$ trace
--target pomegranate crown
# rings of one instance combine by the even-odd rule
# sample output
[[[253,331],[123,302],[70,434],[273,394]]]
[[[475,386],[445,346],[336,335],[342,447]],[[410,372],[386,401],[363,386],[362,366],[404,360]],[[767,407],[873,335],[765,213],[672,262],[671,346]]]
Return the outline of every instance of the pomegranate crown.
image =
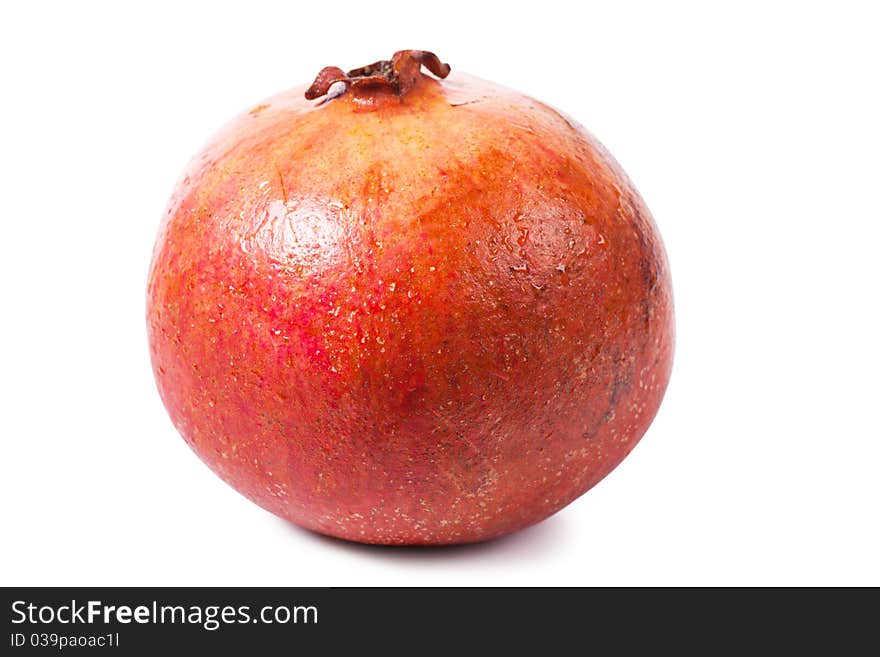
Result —
[[[447,77],[451,69],[449,65],[441,62],[434,53],[420,50],[401,50],[393,54],[391,60],[383,60],[345,72],[337,67],[329,66],[320,71],[312,84],[305,92],[305,98],[310,100],[326,96],[328,100],[340,95],[350,89],[359,91],[392,93],[398,96],[403,96],[413,88],[421,75],[422,66],[441,79]]]

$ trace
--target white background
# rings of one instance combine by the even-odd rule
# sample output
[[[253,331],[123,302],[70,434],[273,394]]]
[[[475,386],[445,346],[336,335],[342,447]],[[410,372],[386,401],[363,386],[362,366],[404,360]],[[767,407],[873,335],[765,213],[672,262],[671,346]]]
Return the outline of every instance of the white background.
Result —
[[[880,585],[880,432],[878,428],[880,185],[879,22],[867,3],[736,3],[723,10],[706,3],[442,2],[248,2],[234,3],[4,3],[0,15],[0,157],[2,412],[0,584],[7,585]],[[310,81],[321,66],[361,66],[405,47],[433,50],[454,67],[526,92],[574,115],[616,155],[651,207],[667,245],[676,296],[678,340],[673,378],[660,414],[639,446],[605,481],[556,516],[519,534],[489,544],[451,549],[378,549],[317,537],[268,514],[227,487],[192,454],[166,417],[149,366],[144,317],[145,283],[153,241],[168,196],[185,163],[223,122],[281,89]]]

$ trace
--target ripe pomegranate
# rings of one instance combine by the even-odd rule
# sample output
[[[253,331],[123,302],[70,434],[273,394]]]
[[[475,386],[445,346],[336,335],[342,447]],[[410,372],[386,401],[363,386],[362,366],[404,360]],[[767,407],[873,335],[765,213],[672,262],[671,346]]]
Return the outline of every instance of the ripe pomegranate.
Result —
[[[650,213],[621,168],[595,139],[573,120],[532,98],[451,70],[430,52],[401,50],[391,59],[348,72],[326,67],[312,84],[271,97],[233,121],[193,160],[174,193],[158,236],[149,277],[147,314],[151,357],[159,390],[173,422],[193,450],[230,485],[264,508],[311,530],[355,541],[388,544],[447,544],[480,541],[515,531],[549,516],[594,486],[628,454],[647,429],[660,404],[670,373],[673,350],[673,311],[668,264]]]

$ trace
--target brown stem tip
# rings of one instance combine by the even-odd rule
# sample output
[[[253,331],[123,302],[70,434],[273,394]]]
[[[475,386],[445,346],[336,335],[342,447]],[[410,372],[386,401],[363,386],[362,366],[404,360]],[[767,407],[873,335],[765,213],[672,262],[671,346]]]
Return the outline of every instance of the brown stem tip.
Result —
[[[337,67],[326,67],[320,71],[312,84],[305,92],[305,98],[310,100],[327,95],[334,97],[350,89],[357,91],[374,92],[388,92],[402,96],[412,89],[422,74],[420,69],[423,65],[432,73],[441,79],[447,77],[451,69],[449,65],[441,62],[434,53],[420,50],[402,50],[395,53],[391,60],[385,60],[345,72]]]

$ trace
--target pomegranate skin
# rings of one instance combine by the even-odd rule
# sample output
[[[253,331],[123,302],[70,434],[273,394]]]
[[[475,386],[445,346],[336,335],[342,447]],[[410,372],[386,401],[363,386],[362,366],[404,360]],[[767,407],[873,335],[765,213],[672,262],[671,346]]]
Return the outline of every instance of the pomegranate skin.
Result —
[[[152,364],[161,397],[176,428],[199,457],[231,486],[265,509],[310,530],[354,541],[385,544],[453,544],[485,540],[519,530],[558,511],[599,482],[633,449],[655,416],[670,377],[674,338],[672,294],[666,255],[649,211],[622,169],[596,140],[574,121],[532,98],[455,71],[443,81],[422,74],[406,95],[346,93],[324,102],[304,100],[305,85],[269,99],[233,121],[192,161],[173,194],[156,242],[148,282],[147,321]]]

